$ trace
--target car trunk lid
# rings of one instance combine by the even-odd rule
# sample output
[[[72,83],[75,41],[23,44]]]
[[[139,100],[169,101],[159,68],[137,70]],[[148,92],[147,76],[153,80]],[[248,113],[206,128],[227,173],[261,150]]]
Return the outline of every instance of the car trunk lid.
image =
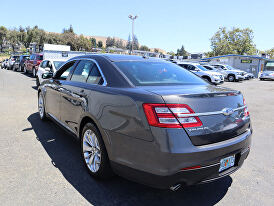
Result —
[[[229,139],[244,133],[250,126],[249,116],[245,116],[245,107],[242,94],[238,91],[233,90],[221,87],[217,87],[210,85],[193,85],[188,85],[186,86],[178,86],[170,87],[172,86],[156,87],[145,87],[144,89],[161,96],[166,104],[186,104],[192,109],[202,122],[202,126],[196,127],[189,127],[185,129],[193,144],[198,146],[200,145],[211,144]]]

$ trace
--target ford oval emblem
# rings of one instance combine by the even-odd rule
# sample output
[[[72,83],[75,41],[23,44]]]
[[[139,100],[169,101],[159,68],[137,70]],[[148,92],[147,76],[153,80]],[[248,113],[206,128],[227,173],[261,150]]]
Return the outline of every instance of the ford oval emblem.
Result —
[[[224,108],[222,111],[223,115],[227,116],[233,114],[234,112],[235,111],[231,108]]]

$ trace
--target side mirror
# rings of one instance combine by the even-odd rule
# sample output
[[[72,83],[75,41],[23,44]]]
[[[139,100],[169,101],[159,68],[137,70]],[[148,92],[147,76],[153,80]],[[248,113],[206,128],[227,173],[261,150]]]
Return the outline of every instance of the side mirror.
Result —
[[[42,76],[43,79],[49,79],[53,77],[53,73],[51,72],[45,72],[47,73],[43,73]]]

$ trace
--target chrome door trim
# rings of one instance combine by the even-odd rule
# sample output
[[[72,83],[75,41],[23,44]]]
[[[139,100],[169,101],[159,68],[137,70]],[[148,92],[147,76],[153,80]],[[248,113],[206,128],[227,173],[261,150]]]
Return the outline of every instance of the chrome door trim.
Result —
[[[47,113],[48,115],[60,124],[65,128],[71,132],[76,135],[76,133],[69,127],[62,122],[56,117],[50,113]]]
[[[178,117],[190,117],[205,116],[214,115],[223,114],[223,111],[215,111],[213,112],[207,112],[201,113],[185,114],[177,114]],[[233,109],[233,113],[239,110],[245,109],[246,107],[247,106],[244,106],[240,107]]]

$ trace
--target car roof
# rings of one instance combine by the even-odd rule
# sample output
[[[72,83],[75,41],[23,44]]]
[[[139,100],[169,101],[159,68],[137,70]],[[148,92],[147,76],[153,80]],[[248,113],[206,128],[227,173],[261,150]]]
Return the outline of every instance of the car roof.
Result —
[[[163,60],[158,58],[152,57],[141,56],[133,55],[114,54],[93,54],[91,55],[86,55],[74,57],[71,59],[84,58],[92,58],[96,56],[98,57],[102,57],[106,59],[107,59],[112,62],[129,61],[158,61],[167,62]]]

